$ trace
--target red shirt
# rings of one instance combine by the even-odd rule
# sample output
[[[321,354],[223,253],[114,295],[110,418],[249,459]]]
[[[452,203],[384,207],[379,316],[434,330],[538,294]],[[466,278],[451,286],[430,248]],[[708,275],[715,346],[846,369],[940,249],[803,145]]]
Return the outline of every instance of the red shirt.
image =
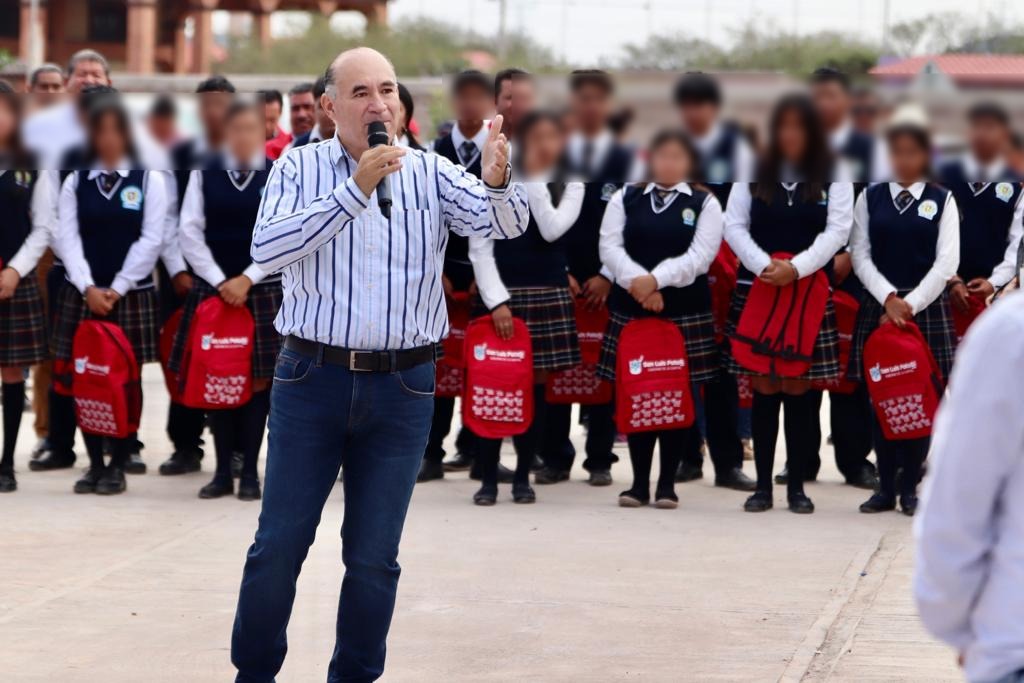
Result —
[[[278,132],[276,136],[266,142],[265,149],[266,156],[272,160],[277,160],[280,156],[287,145],[291,143],[293,136],[282,129],[278,127]]]

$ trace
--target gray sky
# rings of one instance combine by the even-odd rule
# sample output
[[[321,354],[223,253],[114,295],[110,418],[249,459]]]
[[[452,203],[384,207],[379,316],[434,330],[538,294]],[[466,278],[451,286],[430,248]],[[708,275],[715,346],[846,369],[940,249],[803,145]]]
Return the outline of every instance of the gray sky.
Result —
[[[521,28],[530,32],[540,42],[575,63],[587,63],[617,56],[622,45],[632,42],[643,42],[649,34],[682,32],[695,36],[709,34],[715,42],[730,43],[730,29],[740,26],[751,17],[761,24],[773,23],[778,28],[806,33],[824,30],[847,31],[874,40],[881,40],[885,0],[844,0],[825,2],[813,0],[509,0],[507,19],[510,30]],[[392,20],[425,16],[444,20],[468,28],[472,25],[483,34],[497,33],[499,3],[495,0],[391,0],[389,11]],[[992,14],[1011,23],[1024,21],[1024,2],[1015,0],[891,0],[891,24],[939,12],[965,12],[975,19]],[[359,26],[362,17],[340,12],[335,18],[338,25]],[[289,21],[285,15],[275,19],[275,32],[285,29]]]

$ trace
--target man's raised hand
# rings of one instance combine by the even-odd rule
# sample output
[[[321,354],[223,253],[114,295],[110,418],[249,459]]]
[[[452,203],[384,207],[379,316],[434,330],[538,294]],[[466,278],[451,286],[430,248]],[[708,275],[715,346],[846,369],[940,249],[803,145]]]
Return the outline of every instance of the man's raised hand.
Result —
[[[508,166],[509,152],[508,140],[501,132],[503,121],[503,115],[497,115],[492,121],[482,153],[482,178],[487,185],[493,187],[504,187],[506,180],[506,171]]]

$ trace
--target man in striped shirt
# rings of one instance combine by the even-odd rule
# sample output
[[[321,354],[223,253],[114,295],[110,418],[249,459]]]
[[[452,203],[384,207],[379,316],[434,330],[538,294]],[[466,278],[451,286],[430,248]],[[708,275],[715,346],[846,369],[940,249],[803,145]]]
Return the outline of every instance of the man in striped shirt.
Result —
[[[275,372],[271,406],[265,490],[258,529],[246,561],[232,640],[232,657],[240,682],[271,682],[283,663],[287,646],[285,632],[294,599],[296,580],[340,467],[344,464],[343,580],[329,681],[371,681],[381,676],[400,569],[396,559],[403,524],[429,430],[433,406],[435,345],[449,330],[441,277],[448,231],[471,237],[514,238],[525,232],[529,215],[524,190],[509,180],[508,145],[497,116],[482,151],[482,181],[441,157],[390,145],[368,148],[368,124],[383,121],[392,141],[400,124],[397,82],[392,65],[378,52],[360,47],[340,54],[326,73],[327,85],[321,104],[338,126],[335,138],[291,150],[273,165],[253,234],[252,259],[263,271],[281,273],[285,296],[275,326],[286,339]],[[389,219],[379,211],[375,188],[382,179],[390,183],[394,202]]]

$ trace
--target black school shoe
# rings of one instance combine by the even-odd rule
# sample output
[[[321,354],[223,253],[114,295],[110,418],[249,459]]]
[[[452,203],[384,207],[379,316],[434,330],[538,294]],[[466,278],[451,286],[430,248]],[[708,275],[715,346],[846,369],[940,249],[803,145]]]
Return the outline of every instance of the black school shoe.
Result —
[[[421,463],[420,469],[415,482],[421,483],[444,478],[444,469],[441,462],[433,461],[424,459]]]
[[[648,505],[650,501],[649,492],[638,492],[633,489],[629,489],[619,494],[618,503],[619,507],[632,508],[639,508]]]
[[[96,484],[95,492],[100,495],[114,495],[122,493],[126,490],[125,472],[121,467],[115,466],[108,466],[104,471]]]
[[[674,480],[678,483],[683,483],[698,480],[703,478],[703,472],[701,467],[687,463],[681,461]]]
[[[514,472],[509,468],[499,462],[498,467],[498,483],[507,484],[513,483],[514,479]],[[482,478],[480,467],[475,460],[470,470],[469,479],[481,482]]]
[[[877,473],[874,467],[870,465],[866,465],[853,475],[846,478],[846,484],[858,488],[869,490],[876,490],[878,487],[878,478]]]
[[[600,487],[612,485],[613,481],[612,475],[610,469],[603,469],[599,470],[594,470],[589,473],[587,483],[591,486]]]
[[[214,477],[214,479],[199,490],[198,497],[201,499],[214,499],[233,494],[234,492],[233,480],[229,478],[219,477]]]
[[[659,492],[656,492],[654,506],[659,509],[677,509],[679,500],[678,497],[673,491],[663,491]]]
[[[744,504],[744,510],[747,512],[763,512],[773,508],[773,498],[771,492],[761,491],[757,491],[747,499]]]
[[[739,491],[752,491],[756,490],[756,481],[745,474],[740,467],[729,469],[722,477],[716,477],[714,485]]]
[[[97,470],[93,468],[89,468],[84,472],[82,477],[75,483],[73,490],[75,494],[88,494],[95,493],[97,484],[103,473],[103,469]]]
[[[799,493],[788,496],[788,507],[790,511],[799,514],[810,514],[814,512],[814,505],[810,498],[803,493]]]
[[[460,472],[469,470],[473,464],[473,459],[470,457],[458,451],[453,457],[443,462],[443,468],[445,472]]]
[[[899,503],[901,512],[905,515],[913,517],[918,506],[918,497],[914,494],[906,494],[900,496]]]
[[[13,471],[0,472],[0,493],[6,493],[15,492],[17,489],[17,482]]]
[[[135,475],[144,475],[147,471],[147,465],[142,459],[141,454],[137,451],[129,454],[129,456],[124,468],[124,473]]]
[[[774,484],[784,485],[788,483],[789,475],[788,468],[783,468],[774,478]],[[817,482],[818,472],[814,472],[805,475],[804,480],[805,483],[810,482]]]
[[[517,504],[532,504],[536,502],[536,495],[529,483],[514,483],[512,489],[513,502]]]
[[[29,469],[34,472],[39,471],[50,471],[69,468],[73,467],[76,460],[76,456],[73,452],[63,453],[58,453],[52,450],[47,450],[36,459],[29,461]]]
[[[239,482],[237,498],[240,500],[245,501],[255,501],[261,499],[261,490],[259,480],[250,478],[242,477]]]
[[[548,466],[544,466],[541,470],[537,471],[534,478],[534,482],[539,485],[549,485],[558,483],[569,480],[571,474],[567,471]]]
[[[473,501],[475,505],[482,506],[492,506],[496,504],[497,500],[497,487],[483,486],[473,495]]]
[[[896,502],[894,498],[880,492],[876,492],[866,501],[859,506],[859,511],[862,513],[871,514],[895,510],[896,506]]]
[[[164,462],[160,465],[158,471],[161,476],[173,476],[196,472],[201,470],[201,460],[203,453],[201,449],[187,449],[189,450],[176,451]]]

